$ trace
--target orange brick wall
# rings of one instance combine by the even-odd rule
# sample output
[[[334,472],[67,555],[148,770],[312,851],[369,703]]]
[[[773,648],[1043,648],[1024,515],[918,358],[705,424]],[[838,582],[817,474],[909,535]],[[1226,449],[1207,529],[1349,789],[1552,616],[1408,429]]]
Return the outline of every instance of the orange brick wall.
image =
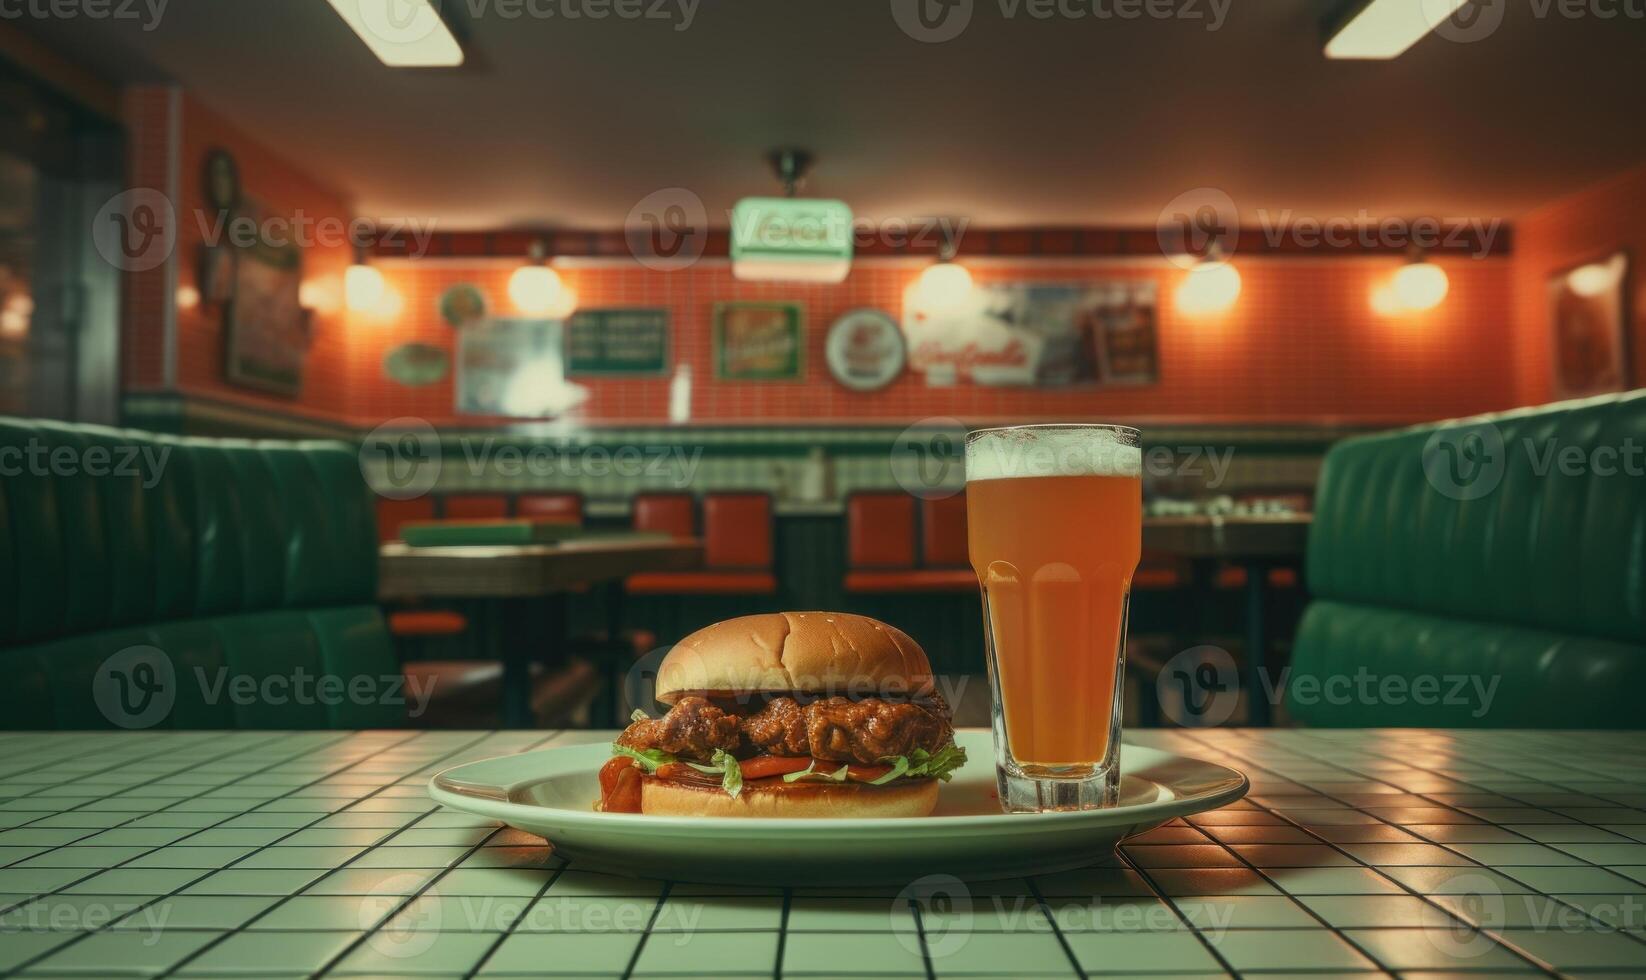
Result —
[[[725,263],[704,263],[688,271],[660,273],[635,268],[572,266],[560,270],[585,307],[616,305],[664,306],[671,310],[676,357],[691,365],[694,378],[693,421],[714,423],[830,420],[906,420],[949,414],[963,419],[1088,418],[1245,422],[1334,421],[1399,422],[1499,409],[1515,404],[1508,259],[1443,260],[1453,282],[1449,299],[1437,310],[1411,317],[1383,318],[1370,311],[1369,294],[1397,263],[1378,259],[1254,259],[1238,262],[1245,288],[1234,310],[1216,318],[1180,318],[1172,309],[1171,290],[1183,274],[1162,264],[1132,265],[1041,260],[1032,265],[974,264],[978,282],[1022,277],[1048,281],[1154,278],[1161,283],[1161,382],[1154,386],[1063,391],[973,387],[931,388],[911,373],[876,393],[851,393],[830,379],[821,354],[827,326],[843,312],[861,305],[899,311],[903,289],[918,267],[863,259],[839,286],[752,284],[735,281]],[[473,282],[488,295],[495,315],[512,315],[505,287],[512,268],[506,261],[385,261],[384,275],[405,301],[398,319],[358,325],[350,355],[351,417],[364,425],[407,414],[455,424],[482,424],[488,420],[453,416],[451,383],[408,389],[385,379],[382,354],[401,342],[420,341],[455,348],[455,334],[436,313],[439,294],[456,283]],[[722,384],[711,380],[710,317],[716,300],[798,300],[806,307],[808,343],[804,383]],[[592,394],[581,415],[589,421],[659,421],[668,418],[668,380],[584,380]]]
[[[1552,398],[1551,362],[1552,348],[1546,281],[1553,273],[1627,249],[1631,254],[1631,298],[1627,322],[1632,328],[1626,344],[1631,355],[1630,385],[1646,385],[1646,267],[1646,174],[1645,167],[1546,205],[1517,223],[1513,291],[1519,339],[1517,374],[1519,400],[1532,405]]]
[[[1146,387],[1056,390],[928,386],[911,373],[876,393],[850,393],[830,379],[821,354],[826,328],[842,312],[864,305],[898,312],[903,290],[919,267],[896,261],[861,259],[846,283],[830,287],[739,283],[724,262],[706,261],[689,270],[664,274],[630,266],[573,264],[561,271],[586,306],[659,305],[671,309],[676,357],[694,370],[693,421],[708,423],[807,422],[832,420],[901,421],[948,414],[969,420],[1048,418],[1232,422],[1402,422],[1504,408],[1526,400],[1537,357],[1517,348],[1516,331],[1526,337],[1525,300],[1513,277],[1527,259],[1442,260],[1452,278],[1451,296],[1437,311],[1392,319],[1373,314],[1368,295],[1397,264],[1389,258],[1237,258],[1245,289],[1234,310],[1212,319],[1179,317],[1170,295],[1183,273],[1159,263],[978,260],[971,265],[978,280],[1070,281],[1153,278],[1161,284],[1161,381]],[[303,394],[294,401],[230,385],[224,379],[221,316],[200,306],[178,309],[176,389],[184,393],[290,414],[370,426],[390,417],[415,415],[446,424],[483,425],[495,420],[454,416],[452,383],[406,389],[383,376],[382,356],[400,343],[417,340],[455,349],[455,333],[437,316],[436,299],[449,285],[473,281],[490,297],[495,313],[509,316],[508,261],[383,261],[386,278],[405,300],[401,315],[389,321],[332,311],[316,313]],[[172,110],[178,112],[180,193],[179,284],[195,285],[203,191],[201,172],[206,151],[221,145],[236,157],[244,190],[271,214],[349,217],[349,202],[299,169],[302,147],[266,147],[193,98],[168,88],[138,86],[127,95],[133,185],[165,188]],[[797,300],[807,308],[807,376],[801,383],[723,384],[712,380],[709,317],[717,300]],[[164,386],[163,273],[129,276],[124,372],[129,391],[151,391]],[[592,394],[580,417],[589,422],[661,422],[668,417],[669,380],[582,380]],[[351,250],[344,246],[306,250],[304,279],[326,285],[338,299]]]
[[[259,204],[265,214],[289,218],[297,214],[348,221],[352,214],[346,199],[313,180],[278,151],[266,147],[187,94],[175,99],[169,87],[141,86],[128,91],[129,167],[134,186],[152,186],[164,191],[170,148],[170,107],[175,106],[180,137],[177,262],[179,287],[196,287],[203,229],[212,227],[216,216],[207,210],[202,176],[206,154],[216,147],[228,150],[238,164],[243,195]],[[295,400],[229,384],[225,379],[222,317],[219,309],[200,304],[179,306],[177,314],[176,391],[294,414],[334,420],[348,416],[348,334],[341,309],[316,313],[312,319],[312,347],[306,360],[303,391]],[[127,390],[154,390],[163,386],[163,269],[128,277],[125,357]],[[329,282],[340,297],[342,272],[353,258],[347,245],[304,249],[304,281]]]

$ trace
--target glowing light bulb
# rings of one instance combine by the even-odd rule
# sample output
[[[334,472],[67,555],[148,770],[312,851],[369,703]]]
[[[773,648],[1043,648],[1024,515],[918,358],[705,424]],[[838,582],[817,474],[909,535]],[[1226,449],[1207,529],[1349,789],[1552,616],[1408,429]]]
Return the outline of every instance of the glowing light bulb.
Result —
[[[362,264],[354,264],[346,270],[344,282],[346,304],[350,310],[361,312],[375,311],[382,303],[386,287],[384,279],[380,271],[373,266]]]
[[[1238,271],[1228,261],[1202,261],[1187,274],[1176,290],[1175,296],[1177,307],[1181,312],[1197,315],[1207,315],[1226,311],[1236,302],[1242,290],[1242,280]]]
[[[1406,264],[1396,274],[1392,283],[1395,298],[1403,310],[1414,312],[1429,310],[1439,305],[1446,297],[1449,291],[1449,278],[1443,269],[1430,262],[1420,261]]]
[[[952,262],[941,262],[925,269],[914,285],[914,305],[919,309],[928,313],[952,310],[964,304],[974,286],[970,272],[962,266]]]
[[[508,294],[518,310],[529,315],[563,320],[575,310],[577,303],[576,292],[565,286],[557,271],[547,266],[534,264],[522,266],[512,274],[508,286]]]
[[[1567,277],[1568,286],[1576,294],[1586,297],[1593,297],[1602,295],[1614,287],[1622,272],[1622,263],[1618,261],[1604,263],[1592,263],[1573,270]]]

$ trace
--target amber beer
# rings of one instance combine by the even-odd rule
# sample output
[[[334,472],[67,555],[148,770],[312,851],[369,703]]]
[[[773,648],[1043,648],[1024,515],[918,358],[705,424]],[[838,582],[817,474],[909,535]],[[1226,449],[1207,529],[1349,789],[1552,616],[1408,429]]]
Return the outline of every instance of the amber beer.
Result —
[[[1141,554],[1141,453],[1136,430],[1110,426],[1056,425],[973,431],[967,442],[969,556],[981,584],[1002,805],[1010,812],[1090,808],[1113,804],[1117,796],[1123,658],[1130,587]]]

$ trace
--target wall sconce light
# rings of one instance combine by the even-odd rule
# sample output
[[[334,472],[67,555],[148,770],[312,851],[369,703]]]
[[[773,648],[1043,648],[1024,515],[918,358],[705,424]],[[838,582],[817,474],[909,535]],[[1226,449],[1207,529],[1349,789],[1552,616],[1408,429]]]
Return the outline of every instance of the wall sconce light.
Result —
[[[576,291],[565,285],[558,273],[545,263],[546,248],[541,240],[532,243],[528,263],[512,273],[508,286],[508,293],[516,308],[527,315],[559,320],[569,317],[576,310],[578,299]]]
[[[953,229],[945,225],[937,262],[924,270],[912,287],[912,304],[916,309],[928,313],[941,313],[957,309],[965,303],[973,289],[973,277],[966,268],[955,261],[958,246]]]
[[[345,301],[349,310],[359,313],[374,312],[382,306],[387,289],[383,276],[379,270],[366,262],[365,250],[357,248],[354,263],[345,271],[344,284]]]
[[[1394,276],[1389,285],[1393,290],[1397,308],[1405,313],[1421,313],[1425,310],[1432,310],[1445,300],[1445,295],[1452,290],[1452,282],[1443,268],[1424,258],[1424,253],[1413,250],[1411,257]]]
[[[1239,273],[1215,245],[1198,263],[1188,271],[1175,292],[1175,301],[1179,311],[1191,315],[1210,315],[1226,311],[1237,301],[1242,289],[1242,279]]]

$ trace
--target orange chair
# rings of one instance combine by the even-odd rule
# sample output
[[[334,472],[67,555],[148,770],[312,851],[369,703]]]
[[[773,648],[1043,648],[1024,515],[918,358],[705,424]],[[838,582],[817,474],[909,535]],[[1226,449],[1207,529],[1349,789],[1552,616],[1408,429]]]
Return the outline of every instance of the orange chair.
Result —
[[[966,521],[967,507],[965,492],[950,496],[921,500],[922,564],[929,568],[968,568],[970,563]]]
[[[703,570],[694,572],[648,573],[629,577],[627,591],[637,594],[774,594],[778,588],[772,569],[774,561],[771,498],[765,493],[722,493],[706,495],[702,503],[704,554]],[[683,495],[645,495],[636,499],[633,516],[635,529],[665,531],[677,537],[691,537],[691,498]]]
[[[963,497],[921,502],[922,531],[917,534],[915,498],[896,492],[869,492],[852,494],[847,501],[848,569],[843,585],[849,593],[902,593],[971,591],[976,588],[976,578],[968,563],[965,538],[965,503]],[[916,537],[920,539],[921,566],[916,565]]]
[[[583,499],[581,494],[573,492],[558,493],[522,494],[516,499],[515,516],[571,525],[582,525],[584,520]]]
[[[435,499],[428,495],[405,500],[377,497],[376,507],[379,543],[398,540],[400,529],[405,523],[433,519],[435,515]]]
[[[632,526],[635,530],[662,532],[677,538],[691,538],[696,536],[696,523],[695,504],[691,495],[683,493],[638,494],[634,499],[631,514]]]
[[[441,503],[441,518],[454,520],[499,519],[509,517],[509,498],[504,494],[473,494],[471,495],[453,495],[444,497]]]
[[[462,613],[450,610],[411,608],[388,612],[386,619],[391,635],[401,638],[423,638],[455,636],[466,631],[470,623]],[[435,499],[429,495],[405,500],[397,500],[379,497],[377,501],[377,518],[380,543],[399,540],[401,527],[409,522],[435,519]]]

